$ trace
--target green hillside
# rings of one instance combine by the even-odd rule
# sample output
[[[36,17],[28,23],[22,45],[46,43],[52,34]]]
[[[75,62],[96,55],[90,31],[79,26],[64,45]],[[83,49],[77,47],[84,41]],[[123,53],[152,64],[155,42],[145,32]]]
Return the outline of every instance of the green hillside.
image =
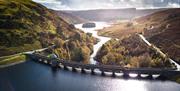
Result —
[[[88,62],[88,58],[91,52],[92,52],[92,48],[95,41],[95,39],[89,35],[87,35],[77,29],[72,25],[67,23],[52,10],[50,10],[45,7],[30,0],[0,0],[0,56],[4,56],[13,54],[26,51],[37,49],[44,47],[46,47],[55,43],[60,46],[54,51],[63,59],[68,59],[76,61],[82,61],[86,63]]]
[[[167,9],[153,13],[149,15],[137,18],[131,21],[125,22],[121,22],[110,27],[104,29],[98,33],[99,35],[108,36],[121,39],[124,37],[137,33],[141,33],[146,37],[148,41],[156,46],[161,49],[161,51],[165,53],[171,58],[177,62],[180,63],[180,25],[180,8],[173,8],[171,9]]]
[[[123,66],[121,67],[136,68],[145,68],[143,67],[150,68],[169,68],[173,67],[169,61],[161,56],[160,54],[156,53],[156,51],[150,47],[145,44],[139,37],[138,35],[134,34],[132,35],[119,40],[113,39],[104,44],[103,46],[98,52],[96,56],[96,60],[101,64],[118,65]]]
[[[169,9],[157,12],[147,16],[143,17],[142,17],[138,19],[137,20],[138,23],[144,26],[144,35],[150,42],[154,44],[170,57],[177,62],[180,63],[180,35],[179,37],[180,33],[180,8],[175,8],[173,9]]]

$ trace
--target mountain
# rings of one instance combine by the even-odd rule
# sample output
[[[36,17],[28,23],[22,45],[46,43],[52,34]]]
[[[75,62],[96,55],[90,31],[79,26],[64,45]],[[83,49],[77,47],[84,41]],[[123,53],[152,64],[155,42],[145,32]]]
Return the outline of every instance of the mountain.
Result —
[[[105,9],[89,10],[73,11],[63,11],[71,14],[72,14],[72,15],[80,17],[87,20],[94,21],[105,21],[109,22],[110,21],[125,20],[130,20],[135,17],[138,17],[147,15],[157,11],[163,10],[161,9],[140,9],[132,8],[128,8],[126,9]]]
[[[28,51],[41,48],[43,47],[47,47],[55,43],[57,48],[54,51],[60,58],[70,60],[81,62],[88,63],[89,58],[88,58],[92,52],[93,46],[94,42],[95,44],[95,39],[90,35],[88,35],[81,31],[75,28],[73,24],[68,24],[63,18],[56,14],[56,12],[48,9],[42,5],[34,2],[30,0],[0,0],[0,56],[4,56],[13,54],[21,52]]]
[[[135,33],[142,33],[148,40],[159,48],[171,58],[180,63],[180,25],[180,8],[174,8],[170,9],[167,9],[156,12],[153,13],[142,17],[136,18],[131,21],[122,22],[118,23],[113,26],[109,28],[106,28],[100,31],[99,34],[105,36],[110,36],[116,38],[122,39],[125,37],[133,35]]]
[[[77,24],[81,23],[88,22],[88,20],[81,18],[77,16],[73,15],[70,13],[69,13],[62,11],[56,11],[58,15],[64,19],[64,20],[70,24]]]

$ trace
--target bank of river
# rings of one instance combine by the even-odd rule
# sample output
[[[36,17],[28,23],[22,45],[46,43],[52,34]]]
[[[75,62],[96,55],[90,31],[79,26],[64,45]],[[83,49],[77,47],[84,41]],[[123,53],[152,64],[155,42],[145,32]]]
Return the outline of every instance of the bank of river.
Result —
[[[96,64],[97,62],[93,59],[96,55],[98,51],[102,46],[104,44],[112,38],[107,37],[99,36],[97,33],[99,29],[104,29],[102,28],[108,27],[111,25],[105,22],[94,22],[96,25],[96,27],[88,28],[82,28],[82,25],[84,24],[78,24],[74,26],[77,28],[78,28],[86,33],[92,33],[92,36],[98,39],[100,41],[98,43],[94,45],[93,50],[93,52],[90,57],[90,63],[92,64]]]

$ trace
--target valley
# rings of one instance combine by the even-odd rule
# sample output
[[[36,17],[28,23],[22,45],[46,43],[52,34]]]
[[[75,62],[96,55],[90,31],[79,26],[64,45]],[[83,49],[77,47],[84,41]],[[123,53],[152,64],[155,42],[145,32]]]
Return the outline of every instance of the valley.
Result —
[[[89,6],[97,7],[97,9],[79,9],[85,2],[81,0],[74,1],[68,0],[0,0],[0,76],[0,91],[80,91],[120,91],[118,90],[127,91],[137,90],[140,91],[179,91],[180,87],[180,25],[180,7],[169,7],[170,2],[166,7],[150,8],[152,7],[139,9],[136,5],[135,0],[120,0],[122,2],[129,2],[128,6],[134,3],[133,7],[123,8],[106,8],[105,2],[108,2],[108,6],[114,5],[118,0],[109,0],[101,2],[104,8],[99,8],[97,0],[91,0],[97,4]],[[78,9],[74,9],[77,3]],[[140,3],[143,5],[145,1]],[[164,3],[164,0],[159,1]],[[116,3],[121,5],[121,3]]]

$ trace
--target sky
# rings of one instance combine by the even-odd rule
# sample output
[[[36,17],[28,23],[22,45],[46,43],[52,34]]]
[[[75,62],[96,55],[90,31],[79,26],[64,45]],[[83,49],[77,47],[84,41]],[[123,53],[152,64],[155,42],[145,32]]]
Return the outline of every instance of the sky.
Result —
[[[32,0],[34,1],[42,4],[47,7],[51,9],[58,10],[82,10],[99,9],[109,9],[126,8],[132,8],[143,9],[152,8],[150,9],[157,8],[180,8],[180,0]]]

